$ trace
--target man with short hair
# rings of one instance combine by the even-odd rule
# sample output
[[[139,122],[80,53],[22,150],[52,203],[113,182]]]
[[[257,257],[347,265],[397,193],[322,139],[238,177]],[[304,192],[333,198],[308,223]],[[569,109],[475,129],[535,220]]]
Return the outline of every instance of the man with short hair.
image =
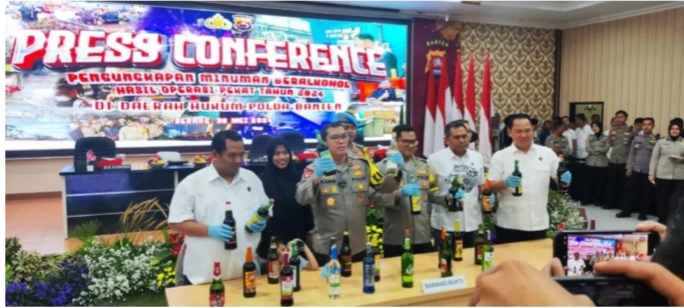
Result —
[[[607,209],[621,209],[626,200],[627,195],[625,189],[628,185],[628,179],[626,175],[626,166],[630,148],[633,139],[636,134],[625,124],[628,117],[627,112],[620,110],[615,113],[614,126],[610,129],[608,143],[610,147],[610,151],[608,171],[608,184],[606,196],[606,205],[602,208]]]
[[[491,161],[489,174],[492,192],[496,192],[499,200],[496,221],[497,243],[501,244],[522,241],[542,239],[546,238],[549,227],[549,214],[547,208],[549,189],[549,179],[569,184],[572,177],[570,172],[566,172],[558,180],[557,173],[559,160],[556,154],[549,148],[533,144],[533,131],[529,116],[525,114],[518,114],[513,116],[508,127],[508,132],[513,140],[513,145],[495,153]],[[519,196],[513,196],[513,190],[521,186],[523,193]],[[517,165],[522,177],[512,175]]]
[[[313,232],[313,248],[318,264],[324,264],[328,261],[330,253],[330,238],[335,236],[337,247],[342,247],[343,232],[349,232],[350,245],[353,253],[352,261],[357,262],[362,260],[365,254],[367,240],[366,235],[366,211],[370,202],[386,204],[392,202],[381,198],[394,198],[392,194],[397,188],[402,175],[400,171],[396,178],[386,177],[380,186],[372,187],[370,180],[371,175],[368,160],[349,155],[348,149],[350,137],[348,133],[351,129],[345,129],[341,122],[334,122],[325,126],[320,133],[330,152],[331,156],[318,158],[306,167],[301,180],[297,185],[296,200],[305,207],[314,204],[315,228]],[[405,164],[402,155],[398,152],[389,155],[389,160],[395,163],[401,168]]]
[[[641,134],[642,126],[644,119],[645,118],[636,118],[631,128],[632,132],[636,134]]]
[[[630,197],[626,202],[622,204],[621,212],[616,214],[616,218],[623,218],[630,217],[633,211],[638,210],[639,214],[638,219],[642,221],[647,220],[647,215],[655,195],[654,185],[648,180],[650,160],[654,149],[658,139],[652,131],[656,121],[652,118],[646,118],[642,120],[642,134],[635,136],[631,144],[626,165],[626,175],[629,179],[629,192]],[[636,131],[631,132],[636,134]]]
[[[575,133],[577,137],[577,147],[576,156],[577,160],[575,166],[577,170],[570,170],[578,180],[569,188],[569,194],[576,200],[585,200],[587,199],[585,195],[588,190],[588,187],[586,187],[588,170],[586,164],[586,160],[589,154],[587,151],[587,140],[594,135],[590,125],[588,125],[586,116],[582,113],[576,115],[575,121],[577,126]]]
[[[462,180],[461,190],[463,205],[463,211],[455,212],[448,211],[444,203],[433,202],[431,224],[436,244],[441,243],[439,235],[440,231],[443,227],[451,234],[455,231],[464,232],[463,247],[474,247],[478,226],[482,223],[481,210],[479,199],[485,182],[484,167],[484,161],[481,154],[468,148],[470,140],[466,122],[461,119],[447,124],[444,130],[444,141],[447,147],[429,156],[427,162],[435,172],[437,183],[439,187],[438,195],[446,196],[453,180],[456,175]],[[461,230],[454,230],[454,223],[457,219],[461,221]]]
[[[577,147],[577,137],[574,130],[573,125],[573,124],[568,116],[563,116],[561,119],[565,127],[562,135],[566,137],[568,139],[570,152],[567,156],[575,156],[576,151]]]
[[[266,228],[266,220],[249,226],[251,233],[244,231],[248,220],[260,207],[268,204],[269,200],[264,191],[261,180],[250,170],[241,168],[246,153],[242,139],[235,131],[227,130],[215,134],[211,143],[213,160],[211,165],[193,173],[181,181],[176,188],[170,205],[168,221],[170,229],[186,236],[185,241],[186,248],[183,260],[183,275],[187,284],[205,284],[211,282],[214,262],[221,261],[221,278],[225,280],[234,279],[242,276],[242,269],[245,259],[247,247],[251,247],[255,251],[261,238],[260,233]],[[232,211],[235,222],[235,229],[222,223],[228,210]],[[234,238],[238,244],[237,249],[225,250],[224,243]]]
[[[553,131],[551,136],[546,139],[545,146],[551,149],[558,155],[563,155],[567,158],[570,154],[570,143],[568,138],[564,134],[566,126],[564,123],[556,121],[553,125]]]

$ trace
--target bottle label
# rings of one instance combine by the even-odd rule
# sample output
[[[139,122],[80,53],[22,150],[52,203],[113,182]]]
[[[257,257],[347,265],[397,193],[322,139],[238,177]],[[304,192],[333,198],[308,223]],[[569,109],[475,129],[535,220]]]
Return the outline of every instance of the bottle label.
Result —
[[[256,293],[256,285],[255,281],[256,277],[256,271],[248,271],[244,273],[244,293],[249,294]]]
[[[292,279],[294,285],[296,285],[297,281],[298,270],[298,266],[291,266],[292,272],[293,272]]]
[[[447,273],[448,271],[447,264],[447,260],[444,258],[440,258],[440,269],[442,273]]]
[[[211,307],[223,307],[225,304],[225,293],[223,292],[210,292],[210,297],[209,301]]]
[[[343,272],[347,273],[351,272],[352,268],[352,257],[350,256],[342,256],[343,270]]]
[[[455,249],[454,254],[455,258],[462,258],[463,243],[461,239],[456,239],[455,242]]]
[[[364,267],[363,265],[364,271],[363,276],[364,286],[373,286],[374,284],[374,265],[372,264],[368,264],[364,263]]]
[[[487,212],[491,212],[492,210],[492,206],[490,200],[491,196],[483,196],[482,201],[482,203],[483,211]]]
[[[409,265],[406,265],[403,271],[403,276],[408,276],[412,277],[413,275],[413,265],[411,264],[407,264]]]
[[[483,266],[484,269],[488,269],[492,267],[494,259],[493,253],[491,252],[485,252],[483,258],[484,256],[483,264],[482,262]]]
[[[421,207],[420,200],[418,197],[411,197],[411,201],[412,211],[415,212],[419,212],[421,211]]]
[[[484,247],[480,244],[479,243],[476,247],[476,258],[478,261],[482,261],[483,257],[483,253],[482,248]]]
[[[236,238],[237,234],[234,232],[236,232],[236,228],[237,227],[233,226],[231,228],[233,232],[233,236],[226,242],[229,244],[236,244]]]
[[[282,276],[281,279],[281,299],[288,300],[292,299],[293,289],[293,277],[291,276]]]
[[[379,276],[380,274],[380,257],[379,250],[374,256],[375,261],[374,266],[374,274],[375,276]]]
[[[269,267],[269,278],[275,279],[279,278],[280,274],[280,266],[279,261],[271,261],[268,263]]]

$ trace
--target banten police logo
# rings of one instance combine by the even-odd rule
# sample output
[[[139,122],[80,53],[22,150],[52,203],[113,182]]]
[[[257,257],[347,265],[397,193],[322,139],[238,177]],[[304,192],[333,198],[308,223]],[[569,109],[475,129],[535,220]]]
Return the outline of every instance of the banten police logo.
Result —
[[[244,32],[249,31],[253,28],[253,23],[254,17],[252,16],[241,14],[235,14],[237,15],[233,15],[234,27],[235,30],[240,32]]]

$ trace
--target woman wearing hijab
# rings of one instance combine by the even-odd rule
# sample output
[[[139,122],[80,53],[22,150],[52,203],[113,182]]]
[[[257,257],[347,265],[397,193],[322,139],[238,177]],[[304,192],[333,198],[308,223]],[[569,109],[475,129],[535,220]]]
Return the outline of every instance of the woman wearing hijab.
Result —
[[[599,206],[603,206],[605,199],[605,188],[607,172],[609,161],[607,155],[610,146],[607,144],[608,136],[602,133],[602,122],[594,122],[591,126],[593,134],[587,137],[586,144],[586,150],[588,154],[586,161],[587,172],[588,178],[586,200],[580,200],[585,204],[593,204]]]
[[[302,172],[296,170],[291,159],[292,153],[286,141],[278,137],[269,143],[267,150],[267,162],[265,170],[259,176],[268,197],[274,200],[273,215],[269,220],[266,228],[262,233],[262,237],[257,249],[257,255],[263,260],[267,260],[271,237],[275,237],[279,246],[297,240],[303,241],[314,227],[313,212],[309,205],[303,206],[295,200],[296,186],[302,176]],[[308,248],[300,242],[302,254],[306,256]]]
[[[675,122],[671,122],[668,128],[668,136],[658,141],[656,144],[651,157],[649,168],[649,181],[655,183],[658,197],[658,223],[666,224],[669,216],[673,214],[679,197],[684,189],[684,138],[681,137],[682,125]]]

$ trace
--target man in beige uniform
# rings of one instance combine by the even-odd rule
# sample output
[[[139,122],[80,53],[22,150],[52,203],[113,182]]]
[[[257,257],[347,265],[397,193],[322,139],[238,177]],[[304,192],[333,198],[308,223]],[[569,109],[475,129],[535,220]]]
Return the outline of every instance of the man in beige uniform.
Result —
[[[382,184],[375,188],[371,188],[369,166],[366,160],[348,156],[348,136],[340,122],[334,122],[325,126],[320,134],[330,151],[331,157],[318,158],[311,164],[306,167],[301,182],[297,185],[296,200],[304,206],[315,205],[315,228],[313,232],[313,247],[318,264],[325,264],[328,260],[331,237],[335,237],[337,247],[341,247],[344,231],[349,231],[350,245],[353,253],[352,262],[362,261],[365,251],[367,238],[365,225],[366,219],[366,213],[370,197],[374,203],[389,203],[384,198],[391,200],[395,196],[383,194],[391,194],[398,188],[401,172],[394,178],[385,178]],[[390,161],[396,162],[399,167],[404,166],[404,160],[400,153],[396,153],[390,156]],[[324,176],[326,172],[335,171],[331,176]]]
[[[615,119],[613,127],[610,129],[609,134],[608,142],[611,148],[609,157],[608,178],[608,184],[606,196],[606,204],[604,209],[618,209],[622,208],[622,204],[626,203],[627,196],[624,192],[628,185],[628,179],[626,175],[626,165],[632,140],[635,135],[626,123],[629,115],[624,111],[620,110],[615,113]]]
[[[630,179],[630,197],[628,201],[624,203],[621,212],[616,214],[616,218],[622,218],[631,217],[632,212],[638,210],[639,214],[638,219],[642,221],[647,220],[647,214],[655,196],[655,188],[653,184],[648,181],[649,167],[652,154],[658,139],[652,132],[655,122],[653,118],[643,118],[640,130],[634,130],[634,134],[640,131],[644,132],[634,137],[631,145],[626,168],[626,174]]]
[[[566,136],[563,135],[565,130],[566,125],[563,122],[557,121],[553,123],[553,132],[545,141],[545,146],[552,149],[557,155],[563,154],[566,157],[571,154],[571,150],[569,141]]]

